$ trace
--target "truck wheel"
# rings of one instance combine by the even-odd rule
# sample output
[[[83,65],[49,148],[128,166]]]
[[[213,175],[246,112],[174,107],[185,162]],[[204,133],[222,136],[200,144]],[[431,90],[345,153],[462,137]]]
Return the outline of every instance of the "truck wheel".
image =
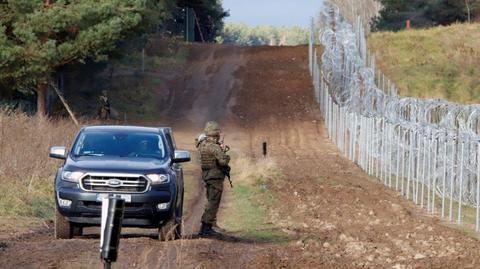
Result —
[[[175,239],[180,239],[182,238],[183,222],[183,194],[182,197],[182,201],[179,209],[177,209],[175,221],[176,224]]]
[[[82,236],[83,234],[83,227],[79,225],[75,224],[76,225],[72,224],[71,223],[72,229],[72,235],[75,236]]]
[[[169,241],[174,240],[177,238],[176,233],[177,226],[175,217],[172,217],[172,218],[163,224],[162,225],[159,229],[158,232],[158,239],[161,241]]]
[[[64,216],[60,214],[60,213],[57,208],[55,211],[55,238],[58,239],[71,239],[73,235],[73,230],[72,225]]]

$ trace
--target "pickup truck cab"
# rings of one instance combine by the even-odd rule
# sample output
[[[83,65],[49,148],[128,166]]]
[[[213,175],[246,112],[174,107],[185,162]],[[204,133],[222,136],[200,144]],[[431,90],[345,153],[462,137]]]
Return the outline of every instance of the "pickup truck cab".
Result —
[[[55,236],[59,239],[66,239],[82,235],[83,227],[92,226],[99,226],[101,222],[101,202],[104,197],[110,195],[120,196],[126,202],[124,215],[123,226],[130,227],[158,228],[158,236],[160,240],[175,239],[181,238],[184,190],[183,172],[181,163],[190,161],[190,152],[177,150],[171,128],[159,128],[124,126],[93,126],[82,128],[78,134],[70,151],[63,147],[52,147],[49,152],[51,157],[65,160],[55,176],[55,199],[56,203],[55,226]]]

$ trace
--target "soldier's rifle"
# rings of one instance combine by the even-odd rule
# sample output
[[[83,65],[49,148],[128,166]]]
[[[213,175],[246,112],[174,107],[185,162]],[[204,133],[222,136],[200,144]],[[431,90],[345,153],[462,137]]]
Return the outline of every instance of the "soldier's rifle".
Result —
[[[225,135],[223,135],[220,141],[220,145],[221,145],[223,150],[224,150],[225,153],[229,151],[230,149],[230,147],[224,143]]]
[[[230,166],[226,166],[224,169],[224,172],[229,181],[231,188],[233,188],[233,185],[230,174],[230,170],[231,170]],[[224,143],[225,135],[223,135],[222,140],[221,138],[220,143],[221,147],[226,154],[230,149],[230,147]]]

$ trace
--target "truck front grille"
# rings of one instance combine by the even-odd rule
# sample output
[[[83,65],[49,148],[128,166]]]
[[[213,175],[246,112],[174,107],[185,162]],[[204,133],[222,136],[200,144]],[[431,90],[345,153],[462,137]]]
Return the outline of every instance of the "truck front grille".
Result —
[[[88,174],[81,179],[81,186],[85,191],[98,192],[104,192],[127,193],[141,193],[146,192],[149,186],[149,182],[144,176],[138,175],[112,175]]]

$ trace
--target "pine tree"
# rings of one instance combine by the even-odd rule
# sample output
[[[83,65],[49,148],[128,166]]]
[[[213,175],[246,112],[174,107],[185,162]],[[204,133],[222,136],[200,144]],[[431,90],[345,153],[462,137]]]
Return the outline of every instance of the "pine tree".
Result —
[[[33,0],[0,0],[0,81],[12,81],[12,86],[25,91],[34,91],[37,95],[37,110],[41,116],[45,111],[45,98],[46,90],[51,81],[52,76],[57,69],[68,64],[83,62],[88,59],[99,61],[106,60],[111,52],[116,49],[120,41],[124,39],[129,35],[136,34],[140,31],[146,31],[157,23],[170,1],[140,0],[60,0],[56,1],[48,0],[41,1]]]

